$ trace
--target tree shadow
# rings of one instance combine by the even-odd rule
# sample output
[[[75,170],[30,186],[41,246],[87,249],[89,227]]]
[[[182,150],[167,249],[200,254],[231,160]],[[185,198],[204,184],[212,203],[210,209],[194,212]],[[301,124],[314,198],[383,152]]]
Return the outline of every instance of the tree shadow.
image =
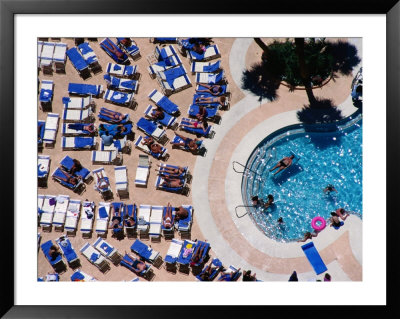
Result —
[[[298,119],[303,123],[308,124],[315,124],[332,123],[343,119],[343,114],[342,116],[341,110],[337,109],[337,107],[333,105],[332,100],[328,99],[320,99],[316,98],[316,101],[312,104],[303,106],[302,110],[298,111],[297,114]]]
[[[332,43],[329,50],[332,55],[335,62],[333,66],[333,72],[339,72],[344,75],[350,75],[356,65],[357,66],[362,60],[357,56],[358,51],[356,47],[352,44],[347,42],[339,41],[338,42]]]
[[[260,103],[262,99],[266,99],[270,101],[273,101],[278,98],[277,91],[280,85],[280,81],[273,77],[266,69],[263,62],[261,62],[252,65],[249,70],[243,71],[242,82],[241,88],[249,91],[258,96]]]

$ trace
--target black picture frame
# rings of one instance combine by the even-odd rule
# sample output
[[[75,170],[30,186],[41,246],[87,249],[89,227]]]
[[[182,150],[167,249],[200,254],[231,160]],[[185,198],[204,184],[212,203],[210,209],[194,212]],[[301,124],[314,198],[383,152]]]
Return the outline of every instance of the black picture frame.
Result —
[[[310,312],[309,306],[301,307],[296,306],[286,307],[284,311],[297,315],[311,315],[322,307],[325,314],[327,309],[331,315],[350,316],[360,316],[361,312],[373,315],[379,314],[392,317],[399,311],[396,302],[398,298],[395,289],[399,283],[399,277],[395,272],[395,257],[398,251],[398,238],[395,234],[397,208],[395,198],[397,190],[396,184],[399,174],[399,157],[398,136],[400,136],[400,100],[399,79],[400,5],[397,0],[383,1],[362,0],[344,1],[292,1],[278,2],[266,1],[262,2],[246,1],[246,5],[236,5],[226,2],[203,2],[194,9],[189,3],[180,3],[176,0],[170,1],[168,7],[163,0],[141,0],[135,1],[113,0],[86,0],[76,1],[60,0],[46,1],[0,0],[0,37],[2,45],[0,47],[0,74],[1,78],[0,93],[0,124],[1,136],[6,137],[0,139],[1,150],[7,150],[8,156],[1,158],[2,167],[10,168],[1,170],[2,180],[8,183],[1,183],[1,197],[8,200],[3,201],[3,213],[14,214],[14,176],[16,168],[14,154],[15,140],[8,132],[15,132],[14,95],[7,92],[14,92],[14,15],[19,14],[138,14],[191,14],[195,13],[200,14],[280,14],[386,14],[387,24],[386,38],[387,48],[386,72],[387,90],[387,132],[387,176],[386,221],[387,247],[387,305],[383,307],[348,307],[344,310],[337,306],[318,306]],[[135,317],[170,317],[178,315],[173,309],[157,306],[127,306],[123,307],[105,306],[15,306],[14,269],[14,257],[15,253],[13,245],[7,244],[2,249],[2,261],[0,265],[0,273],[2,277],[0,306],[0,316],[10,318],[111,318],[116,316]],[[248,309],[240,307],[217,307],[195,307],[180,310],[180,313],[188,314],[192,317],[208,316],[217,317],[229,315],[242,316],[248,315]],[[7,242],[14,241],[14,221],[9,218],[3,226],[2,236]],[[271,307],[265,315],[281,315],[281,307]],[[250,315],[254,316],[253,310],[266,311],[254,306]],[[346,298],[345,291],[342,298]]]

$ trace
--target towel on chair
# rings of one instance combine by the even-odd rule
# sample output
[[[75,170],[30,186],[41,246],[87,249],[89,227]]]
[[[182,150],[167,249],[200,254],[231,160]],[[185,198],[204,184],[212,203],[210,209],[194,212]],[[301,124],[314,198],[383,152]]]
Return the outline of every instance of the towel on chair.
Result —
[[[108,216],[107,212],[105,208],[106,207],[100,207],[99,210],[99,214],[100,218],[107,218]]]

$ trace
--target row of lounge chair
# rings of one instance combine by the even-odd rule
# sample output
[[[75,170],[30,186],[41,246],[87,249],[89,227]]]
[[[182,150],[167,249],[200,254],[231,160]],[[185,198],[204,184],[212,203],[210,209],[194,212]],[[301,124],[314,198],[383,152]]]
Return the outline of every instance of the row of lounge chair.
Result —
[[[89,78],[91,75],[90,71],[96,74],[102,71],[102,69],[99,63],[97,56],[91,47],[88,42],[83,42],[76,47],[72,47],[72,48],[66,51],[66,53],[72,64],[82,78],[85,79]]]
[[[38,59],[38,68],[42,70],[44,74],[52,74],[54,71],[58,73],[64,73],[65,71],[66,58],[67,44],[59,42],[54,42],[38,41],[37,43],[38,55],[37,53]]]

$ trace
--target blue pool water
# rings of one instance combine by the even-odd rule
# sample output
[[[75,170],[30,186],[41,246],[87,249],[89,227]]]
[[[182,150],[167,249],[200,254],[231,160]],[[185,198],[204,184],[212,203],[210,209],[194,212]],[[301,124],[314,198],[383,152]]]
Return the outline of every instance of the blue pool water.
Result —
[[[270,146],[268,141],[263,142],[259,147],[253,161],[247,165],[253,172],[249,172],[246,182],[247,189],[245,202],[251,206],[251,196],[256,195],[265,200],[268,194],[273,194],[276,204],[267,209],[251,208],[249,213],[262,231],[269,237],[280,242],[288,242],[303,238],[305,232],[312,231],[311,222],[313,217],[320,216],[326,219],[330,218],[330,212],[342,207],[361,217],[362,213],[362,125],[360,121],[347,129],[331,133],[311,133],[289,134]],[[269,170],[282,158],[290,155],[291,150],[300,158],[297,162],[275,176]],[[338,192],[327,194],[323,193],[323,188],[329,184],[334,185]],[[279,217],[283,218],[284,224],[280,225],[276,222]],[[258,175],[252,173],[257,171]]]

